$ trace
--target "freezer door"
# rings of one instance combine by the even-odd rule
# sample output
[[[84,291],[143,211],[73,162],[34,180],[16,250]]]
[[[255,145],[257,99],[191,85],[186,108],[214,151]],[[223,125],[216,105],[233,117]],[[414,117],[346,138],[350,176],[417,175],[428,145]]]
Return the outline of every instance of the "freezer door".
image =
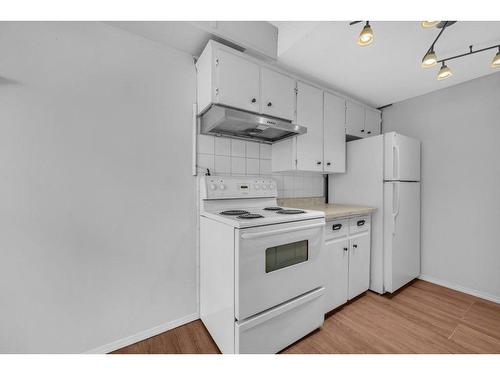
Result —
[[[385,291],[392,293],[420,275],[420,183],[416,182],[386,182],[384,185],[384,287]]]
[[[385,156],[384,167],[384,180],[389,181],[401,180],[402,181],[420,181],[420,141],[394,132],[384,134],[384,152]]]

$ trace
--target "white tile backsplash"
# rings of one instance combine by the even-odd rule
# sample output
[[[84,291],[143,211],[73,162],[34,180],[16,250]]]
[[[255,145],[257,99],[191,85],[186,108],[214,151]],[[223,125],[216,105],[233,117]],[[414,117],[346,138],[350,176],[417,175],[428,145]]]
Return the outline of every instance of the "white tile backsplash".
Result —
[[[246,173],[246,159],[243,157],[237,157],[231,156],[231,174],[234,175],[245,175]]]
[[[259,174],[262,175],[270,175],[272,174],[271,169],[271,160],[265,159],[260,159],[259,162]]]
[[[259,153],[260,160],[261,159],[271,159],[272,155],[271,153],[272,151],[272,146],[268,144],[260,144]]]
[[[200,134],[198,136],[198,153],[215,155],[214,154],[214,138],[215,137],[206,135]]]
[[[259,175],[259,159],[246,158],[246,171],[247,175]]]
[[[198,134],[198,149],[197,162],[199,171],[209,168],[212,174],[229,175],[249,175],[254,176],[263,175],[272,177],[276,181],[278,190],[278,196],[284,198],[303,197],[324,196],[323,176],[319,174],[294,172],[273,174],[271,168],[272,149],[271,145],[234,139],[204,135]]]
[[[215,155],[224,156],[230,156],[231,150],[230,138],[218,137],[219,136],[213,138],[215,138],[215,148],[214,146],[215,152],[214,150]]]
[[[249,158],[254,158],[259,159],[259,143],[255,142],[246,142],[246,157]]]
[[[231,160],[229,156],[225,156],[215,155],[214,160],[214,169],[215,173],[213,174],[229,175],[231,171]]]
[[[246,155],[246,142],[244,141],[235,139],[231,139],[231,156],[234,157],[240,157],[244,158]]]

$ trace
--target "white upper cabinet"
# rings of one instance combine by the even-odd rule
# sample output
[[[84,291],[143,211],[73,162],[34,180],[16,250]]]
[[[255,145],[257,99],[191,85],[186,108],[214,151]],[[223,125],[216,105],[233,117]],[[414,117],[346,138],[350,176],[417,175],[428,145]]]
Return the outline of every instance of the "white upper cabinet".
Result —
[[[323,171],[323,91],[319,89],[299,81],[297,85],[297,124],[307,127],[307,133],[296,137],[297,141],[296,149],[297,153],[297,169],[304,171]]]
[[[346,166],[346,153],[345,130],[345,99],[326,92],[324,94],[324,109],[323,144],[324,154],[323,158],[324,162],[323,170],[327,173],[344,173]]]
[[[296,95],[295,91],[296,87],[296,83],[295,79],[262,66],[261,71],[261,112],[268,115],[289,120],[295,120],[295,113]]]
[[[381,116],[380,111],[368,108],[365,108],[365,126],[364,128],[365,132],[364,132],[366,136],[371,136],[378,135],[380,134]]]
[[[346,103],[346,134],[358,137],[364,137],[365,110],[363,105],[348,100]]]
[[[260,67],[255,63],[229,52],[222,50],[218,50],[216,61],[216,90],[217,102],[228,106],[255,112],[259,112],[260,106]]]

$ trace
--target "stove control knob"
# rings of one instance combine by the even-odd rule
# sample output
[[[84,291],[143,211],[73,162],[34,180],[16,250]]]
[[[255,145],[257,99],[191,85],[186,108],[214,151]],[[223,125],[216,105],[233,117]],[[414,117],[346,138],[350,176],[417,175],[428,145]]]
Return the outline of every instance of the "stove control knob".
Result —
[[[212,183],[211,185],[210,183],[210,189],[212,190],[216,190],[217,188],[217,186],[216,185]]]
[[[272,183],[270,185],[270,189],[273,189],[273,191],[276,187],[276,185]]]
[[[267,185],[264,185],[263,183],[262,188],[263,190],[267,190]]]
[[[225,190],[226,186],[224,184],[220,184],[219,187],[221,190]]]
[[[259,190],[260,189],[260,185],[259,184],[255,184],[254,186],[255,190]]]

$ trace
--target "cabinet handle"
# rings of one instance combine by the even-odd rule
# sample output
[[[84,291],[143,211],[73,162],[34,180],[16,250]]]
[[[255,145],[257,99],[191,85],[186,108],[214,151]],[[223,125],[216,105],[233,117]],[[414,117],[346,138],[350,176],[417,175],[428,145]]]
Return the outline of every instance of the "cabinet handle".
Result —
[[[317,161],[317,165],[321,165],[321,161]]]
[[[342,228],[342,224],[335,224],[332,226],[332,230],[334,231],[339,230]]]
[[[256,103],[256,98],[252,98],[251,102],[254,103]]]
[[[327,166],[330,166],[331,164],[331,162],[327,162]]]
[[[346,247],[343,248],[344,251],[348,251],[348,248]]]
[[[268,102],[267,105],[269,107],[273,106],[272,105],[272,102]]]
[[[362,133],[366,130],[362,129],[361,132]]]
[[[357,221],[357,226],[360,227],[358,226],[363,226],[365,224],[365,220],[361,220]]]
[[[371,134],[371,131],[368,131],[367,134]]]
[[[359,246],[357,244],[353,244],[353,248],[357,248]]]

